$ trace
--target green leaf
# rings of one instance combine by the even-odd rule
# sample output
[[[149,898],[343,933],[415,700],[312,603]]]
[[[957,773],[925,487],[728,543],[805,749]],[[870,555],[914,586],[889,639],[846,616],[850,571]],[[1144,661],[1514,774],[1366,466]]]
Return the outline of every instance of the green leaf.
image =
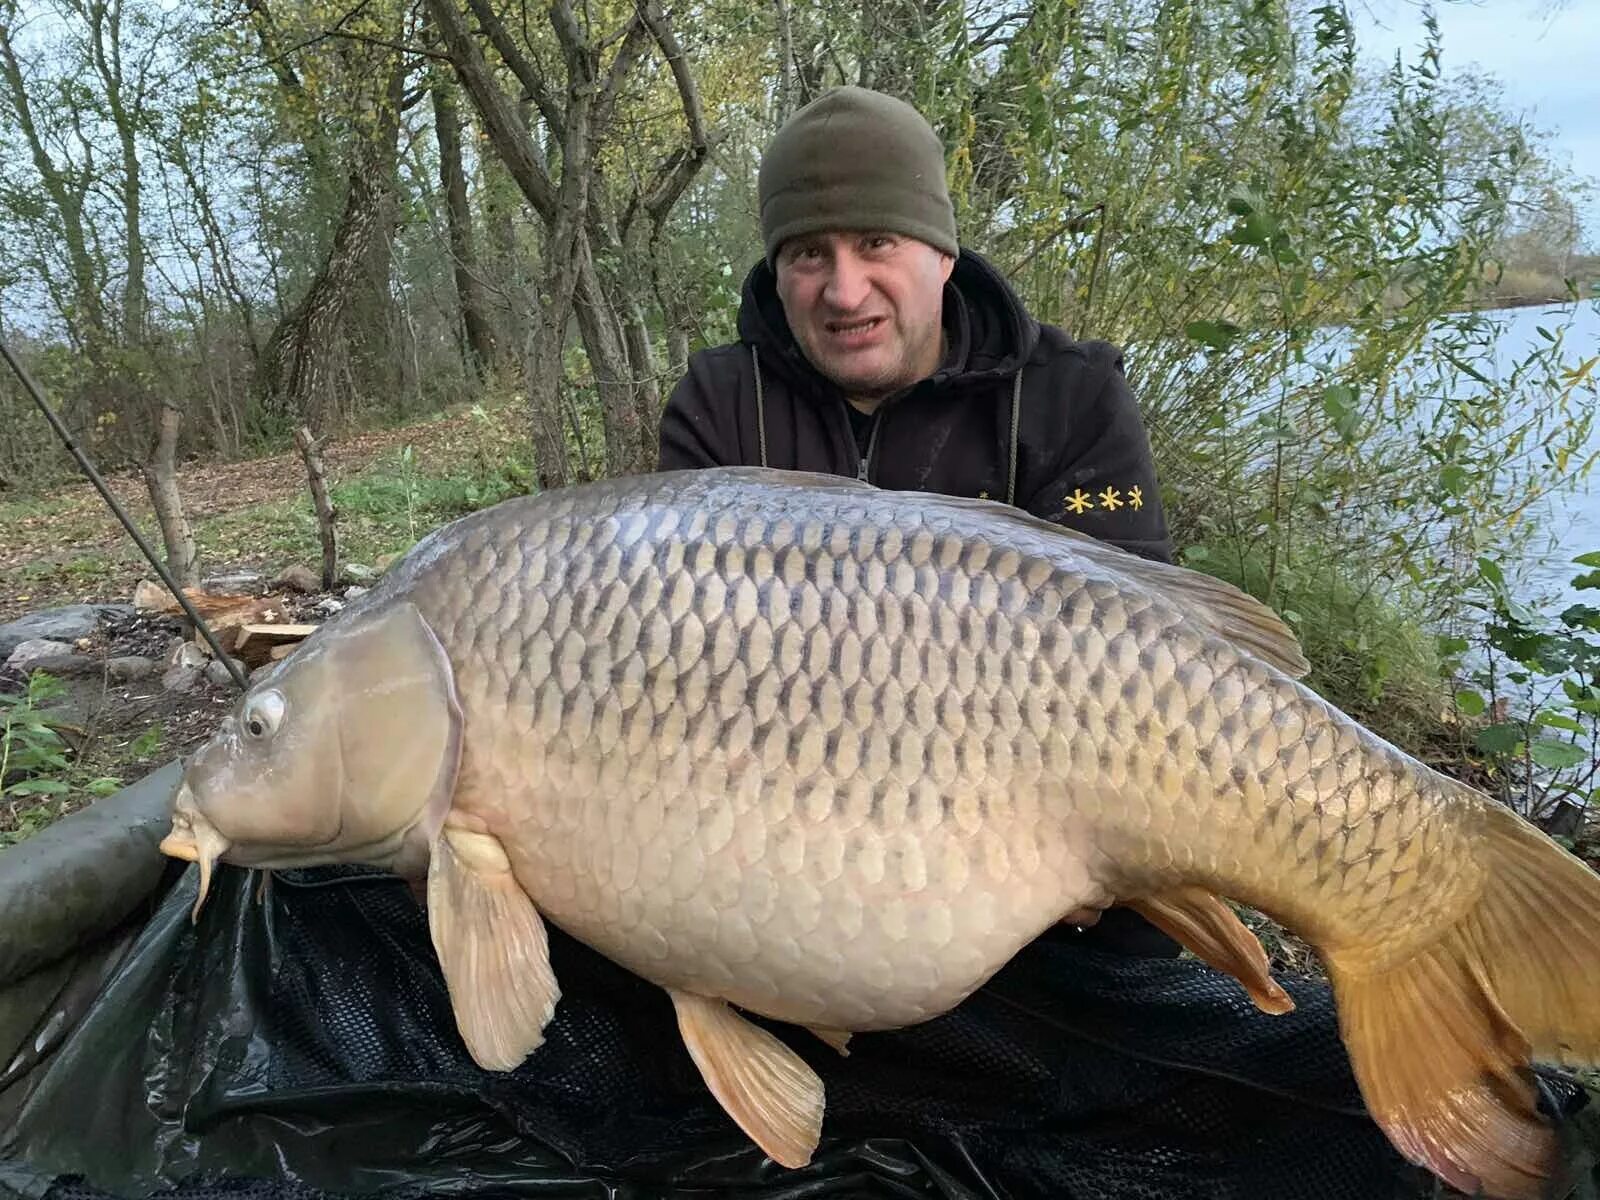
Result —
[[[1444,467],[1439,474],[1439,481],[1441,486],[1446,493],[1453,496],[1459,496],[1464,493],[1469,476],[1466,468],[1456,464],[1451,464]]]
[[[1511,723],[1500,723],[1487,727],[1479,732],[1475,741],[1478,749],[1487,754],[1504,754],[1512,752],[1522,740],[1522,731],[1519,725]]]
[[[1461,690],[1456,693],[1455,698],[1457,706],[1466,716],[1477,716],[1486,711],[1486,702],[1480,693],[1470,690]]]
[[[1481,576],[1496,589],[1503,588],[1504,584],[1504,576],[1499,566],[1489,558],[1479,556],[1476,561]]]
[[[1254,246],[1266,246],[1279,234],[1278,224],[1263,213],[1255,212],[1243,218],[1228,235],[1235,244]]]
[[[1586,755],[1583,749],[1573,744],[1546,739],[1542,739],[1531,744],[1528,751],[1531,758],[1535,763],[1550,769],[1561,769],[1578,765],[1585,760]]]
[[[1600,568],[1600,549],[1576,556],[1572,561],[1579,565]]]
[[[1359,430],[1360,420],[1355,406],[1359,396],[1354,387],[1345,384],[1336,384],[1324,391],[1322,401],[1324,411],[1342,440],[1347,443],[1353,443]]]
[[[1576,576],[1573,580],[1573,586],[1578,589],[1595,589],[1600,588],[1600,570],[1595,570]]]
[[[1562,714],[1542,710],[1533,720],[1535,725],[1561,729],[1572,733],[1583,734],[1585,730],[1582,724],[1575,720]]]
[[[1463,653],[1469,648],[1469,642],[1463,638],[1452,636],[1440,636],[1437,640],[1437,649],[1439,654],[1446,657]]]
[[[1242,332],[1241,328],[1229,322],[1223,321],[1198,320],[1188,323],[1185,328],[1186,335],[1192,340],[1219,349],[1226,349]]]
[[[1580,684],[1570,679],[1562,679],[1561,684],[1564,692],[1568,699],[1574,702],[1600,701],[1600,688]]]
[[[1564,610],[1560,615],[1561,621],[1570,628],[1582,628],[1600,632],[1600,608],[1587,605],[1575,604]]]
[[[68,784],[61,781],[52,779],[37,779],[20,782],[7,790],[9,795],[50,795],[67,793],[71,790]]]

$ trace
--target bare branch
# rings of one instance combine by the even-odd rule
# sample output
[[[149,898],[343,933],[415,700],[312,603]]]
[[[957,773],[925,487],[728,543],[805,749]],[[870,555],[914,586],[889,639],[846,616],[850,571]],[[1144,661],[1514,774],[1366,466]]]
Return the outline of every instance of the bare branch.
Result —
[[[707,132],[698,86],[685,55],[666,14],[656,0],[640,0],[637,11],[662,51],[674,77],[689,133],[689,144],[673,152],[658,166],[653,183],[641,194],[637,192],[630,201],[620,224],[620,234],[624,239],[641,205],[654,226],[663,221],[711,152],[725,137],[724,131]]]
[[[1031,12],[1016,12],[1003,15],[992,23],[974,38],[970,44],[970,49],[977,52],[1003,40],[999,35],[1006,25],[1016,21],[1023,22],[1024,28],[1031,19]]]
[[[435,19],[458,75],[479,112],[485,127],[510,173],[527,199],[547,225],[554,225],[558,208],[555,187],[536,153],[531,136],[503,90],[495,83],[481,51],[468,33],[454,0],[428,0],[429,8]]]
[[[593,127],[597,138],[602,137],[609,127],[621,89],[643,56],[649,37],[640,13],[636,11],[622,31],[623,43],[612,60],[606,78],[594,107]],[[616,39],[617,35],[613,34],[598,49]]]
[[[697,85],[682,48],[664,11],[656,0],[642,0],[638,10],[641,17],[662,50],[676,82],[691,138],[691,151],[698,150],[703,154],[708,145],[702,108]]]
[[[428,50],[412,45],[408,45],[375,37],[330,29],[323,36],[337,38],[397,51],[401,53],[447,63],[451,61],[448,55]],[[408,109],[416,100],[404,106]]]
[[[253,19],[263,51],[268,57],[254,66],[271,68],[278,77],[281,84],[293,92],[303,93],[303,85],[288,58],[299,51],[321,42],[341,30],[344,25],[362,12],[371,0],[360,0],[331,26],[281,51],[275,51],[273,42],[276,31],[273,19],[266,0],[246,0],[246,7]]]
[[[565,141],[566,135],[564,114],[554,95],[547,86],[541,74],[515,44],[489,0],[467,0],[471,10],[498,53],[538,108],[542,117],[558,140]]]

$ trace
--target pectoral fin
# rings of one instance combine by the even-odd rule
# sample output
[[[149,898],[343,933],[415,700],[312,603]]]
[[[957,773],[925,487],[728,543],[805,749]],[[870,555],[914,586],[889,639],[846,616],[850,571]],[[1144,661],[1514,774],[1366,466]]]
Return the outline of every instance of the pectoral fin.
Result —
[[[821,1080],[803,1060],[773,1035],[738,1014],[725,1002],[669,989],[685,1044],[709,1088],[726,1112],[765,1153],[783,1166],[795,1168],[807,1165],[819,1141],[824,1107],[824,1089]]]
[[[833,1029],[816,1027],[807,1027],[812,1034],[834,1049],[839,1054],[843,1057],[849,1057],[848,1044],[852,1035],[848,1032]]]
[[[1271,976],[1268,958],[1258,938],[1218,896],[1199,888],[1189,887],[1125,903],[1208,964],[1237,978],[1258,1008],[1267,1013],[1282,1014],[1294,1010],[1294,1001]]]
[[[447,983],[458,1027],[473,1059],[487,1070],[512,1070],[540,1044],[560,994],[549,960],[547,936],[543,920],[513,874],[500,840],[490,835],[446,827],[433,844],[427,883],[427,913],[431,935]]]

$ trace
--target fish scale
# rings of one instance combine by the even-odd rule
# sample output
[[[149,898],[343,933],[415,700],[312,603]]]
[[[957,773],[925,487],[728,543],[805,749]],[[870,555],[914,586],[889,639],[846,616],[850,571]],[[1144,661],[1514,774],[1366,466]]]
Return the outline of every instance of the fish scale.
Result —
[[[200,863],[199,911],[215,861],[274,867],[362,860],[426,881],[430,927],[463,1038],[483,1065],[506,1070],[538,1047],[559,999],[543,932],[547,920],[669,992],[691,1057],[730,1116],[783,1165],[803,1165],[818,1143],[823,1105],[820,1080],[796,1054],[729,1006],[808,1027],[826,1040],[929,1020],[959,1004],[1047,926],[1081,910],[1126,902],[1237,979],[1267,1013],[1292,1008],[1256,940],[1219,896],[1259,907],[1312,943],[1330,970],[1354,1070],[1373,1115],[1401,1151],[1462,1190],[1531,1197],[1556,1153],[1525,1069],[1531,1054],[1589,1063],[1600,1053],[1600,886],[1585,865],[1501,805],[1412,759],[1331,706],[1299,680],[1308,668],[1286,625],[1242,593],[1191,570],[1145,561],[994,502],[878,490],[851,480],[732,467],[603,481],[502,504],[437,530],[258,683],[185,771],[164,851]]]
[[[482,814],[510,845],[532,899],[558,923],[627,963],[631,931],[645,925],[673,984],[738,986],[733,966],[759,978],[732,999],[765,995],[769,1014],[802,1023],[855,1028],[890,1027],[922,1019],[959,1001],[1044,927],[1075,907],[1104,901],[1119,882],[1072,840],[1069,827],[1096,814],[1072,809],[1063,780],[1078,779],[1080,795],[1151,812],[1146,828],[1166,814],[1129,783],[1148,774],[1149,755],[1074,754],[1069,731],[1045,729],[1048,715],[1095,703],[1111,731],[1129,731],[1154,708],[1156,684],[1142,665],[1173,654],[1160,640],[1182,614],[1127,600],[1108,580],[1069,577],[1045,554],[921,528],[917,510],[856,501],[801,525],[744,518],[734,493],[694,514],[621,494],[614,510],[576,523],[547,550],[545,529],[506,524],[489,532],[472,587],[493,590],[523,611],[508,622],[528,646],[551,646],[551,672],[528,705],[490,687],[463,695],[466,729],[507,728],[480,762],[468,737],[457,806]],[[752,870],[772,870],[776,893],[762,942],[844,937],[858,956],[881,958],[890,987],[854,987],[782,952],[763,960],[743,924],[705,920],[692,901],[699,889],[739,894],[730,882]],[[578,667],[585,652],[626,659],[635,647],[612,643],[621,621],[598,597],[631,574],[635,593],[624,629],[635,629],[645,675],[632,685],[658,694],[645,746],[593,742],[597,683]],[[664,815],[657,844],[636,847],[641,862],[658,852],[673,860],[653,890],[644,871],[618,889],[609,868],[570,840],[601,830],[626,838],[645,791],[659,792]],[[726,793],[743,759],[794,784],[757,811],[778,837],[769,863],[766,831],[735,841]],[[941,963],[964,887],[987,888],[1005,917],[986,933],[987,952]],[[929,774],[949,793],[975,797],[985,835],[978,838],[935,805],[914,806],[908,787]],[[844,846],[832,823],[846,820],[847,782],[858,774],[870,790],[863,837]],[[444,567],[411,591],[426,618],[433,603],[460,603],[461,576]],[[514,832],[524,808],[554,809],[547,836],[524,848]],[[458,625],[451,658],[493,654],[497,643]],[[506,749],[523,737],[547,745],[536,775]],[[546,896],[541,880],[587,859],[590,871]],[[848,929],[807,901],[823,887],[848,914]],[[823,626],[821,580],[846,626]],[[1041,661],[1057,660],[1053,696],[1040,695]],[[940,724],[931,674],[959,719]],[[465,675],[488,682],[505,678],[488,658]],[[952,671],[926,669],[964,650]],[[740,646],[753,651],[750,666],[730,660]],[[607,683],[622,687],[630,672],[624,664]],[[602,791],[598,757],[611,767]]]

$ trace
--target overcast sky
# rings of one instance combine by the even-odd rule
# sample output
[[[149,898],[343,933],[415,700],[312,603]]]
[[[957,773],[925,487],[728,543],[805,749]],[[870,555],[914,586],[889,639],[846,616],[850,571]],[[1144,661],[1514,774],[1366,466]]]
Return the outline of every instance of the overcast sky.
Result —
[[[1537,127],[1552,132],[1555,147],[1569,155],[1573,169],[1600,182],[1600,0],[1444,0],[1433,5],[1440,28],[1445,73],[1463,65],[1479,67],[1502,82],[1507,103]],[[1349,6],[1357,27],[1358,44],[1366,53],[1391,61],[1396,48],[1415,49],[1423,39],[1421,7],[1417,0],[1356,0]],[[1586,240],[1590,247],[1600,246],[1600,198],[1591,198],[1585,209]]]

